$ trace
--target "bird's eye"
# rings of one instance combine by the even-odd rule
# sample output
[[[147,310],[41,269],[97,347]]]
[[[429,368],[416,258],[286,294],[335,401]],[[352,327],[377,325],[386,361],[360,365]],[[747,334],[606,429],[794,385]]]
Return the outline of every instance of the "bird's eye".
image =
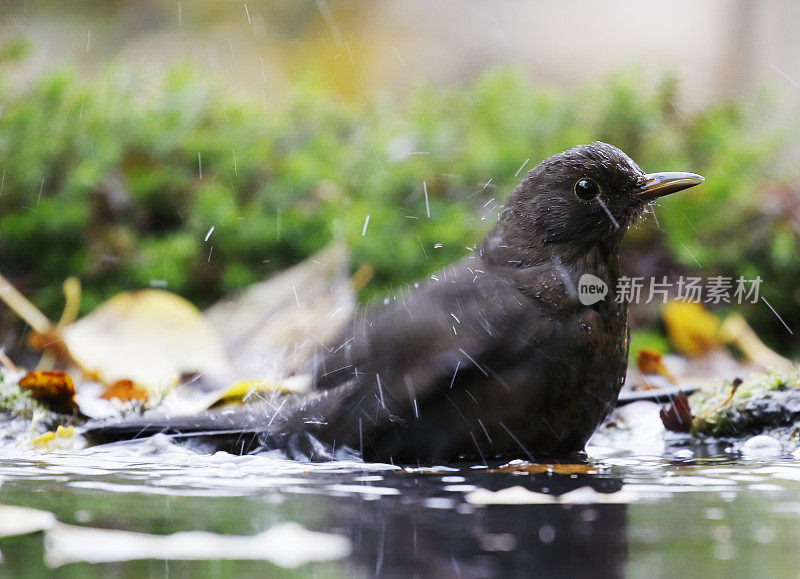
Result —
[[[574,190],[576,196],[583,200],[590,200],[599,196],[601,192],[599,185],[593,180],[589,178],[582,178],[575,183]]]

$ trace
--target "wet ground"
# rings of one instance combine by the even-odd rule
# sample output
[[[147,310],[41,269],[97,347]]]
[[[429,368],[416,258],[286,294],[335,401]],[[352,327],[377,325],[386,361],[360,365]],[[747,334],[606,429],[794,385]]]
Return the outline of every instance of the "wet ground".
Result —
[[[454,465],[424,469],[407,469],[351,462],[304,464],[273,456],[198,455],[162,440],[89,449],[76,453],[38,455],[27,449],[0,448],[0,504],[33,507],[54,513],[64,529],[86,528],[113,529],[162,536],[182,531],[201,530],[228,536],[253,536],[292,520],[306,529],[344,538],[345,549],[319,553],[315,537],[291,541],[280,550],[312,561],[302,564],[260,554],[258,544],[230,559],[180,560],[180,548],[157,559],[141,559],[127,534],[118,542],[104,539],[63,541],[63,534],[40,533],[0,539],[0,576],[158,576],[181,577],[254,576],[418,576],[423,577],[606,576],[795,576],[800,563],[800,462],[786,454],[743,455],[728,445],[694,447],[667,442],[651,408],[644,407],[629,430],[596,436],[587,450],[588,465],[532,473],[524,464],[496,471],[483,465]],[[495,491],[517,486],[538,493],[517,492],[500,500],[542,503],[541,493],[559,495],[589,486],[559,502],[543,504],[487,504],[498,497],[476,489]]]

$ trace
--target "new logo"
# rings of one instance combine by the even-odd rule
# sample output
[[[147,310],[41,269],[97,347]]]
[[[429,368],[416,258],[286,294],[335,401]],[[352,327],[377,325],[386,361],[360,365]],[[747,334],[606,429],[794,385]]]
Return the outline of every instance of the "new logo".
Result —
[[[578,294],[579,300],[582,304],[587,306],[592,305],[604,299],[608,292],[608,286],[603,280],[591,274],[586,273],[581,276],[578,283]]]

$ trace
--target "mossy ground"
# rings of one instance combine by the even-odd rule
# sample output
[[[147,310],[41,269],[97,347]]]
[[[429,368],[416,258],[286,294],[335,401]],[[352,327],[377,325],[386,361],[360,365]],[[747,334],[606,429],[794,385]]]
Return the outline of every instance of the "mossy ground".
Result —
[[[732,387],[730,382],[722,383],[716,388],[698,391],[689,396],[689,404],[695,419],[692,424],[691,433],[696,436],[726,437],[751,435],[766,430],[777,428],[793,428],[800,419],[800,368],[790,372],[782,373],[778,372],[758,373],[745,377],[728,403],[722,404],[729,398]]]

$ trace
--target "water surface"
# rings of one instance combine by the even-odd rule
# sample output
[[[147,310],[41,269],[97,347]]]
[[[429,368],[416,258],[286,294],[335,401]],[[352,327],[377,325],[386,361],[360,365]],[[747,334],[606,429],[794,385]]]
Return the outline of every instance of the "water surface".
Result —
[[[409,469],[353,461],[309,464],[285,460],[279,454],[238,457],[222,453],[203,456],[160,440],[92,448],[75,453],[37,454],[27,448],[0,448],[0,503],[51,510],[62,524],[163,535],[192,530],[244,536],[255,535],[292,520],[306,529],[346,537],[350,553],[286,569],[270,561],[238,559],[208,560],[131,559],[104,563],[86,563],[97,545],[80,545],[74,562],[55,564],[47,554],[54,544],[43,533],[0,539],[1,576],[135,576],[143,574],[168,577],[241,576],[435,576],[440,577],[541,576],[795,576],[800,564],[800,462],[787,455],[744,460],[729,447],[689,447],[664,443],[663,431],[644,414],[631,431],[596,436],[587,450],[588,473],[497,472],[483,465],[466,464]],[[587,486],[606,496],[625,491],[620,503],[484,505],[469,502],[475,489],[499,490],[513,486],[556,495]]]

